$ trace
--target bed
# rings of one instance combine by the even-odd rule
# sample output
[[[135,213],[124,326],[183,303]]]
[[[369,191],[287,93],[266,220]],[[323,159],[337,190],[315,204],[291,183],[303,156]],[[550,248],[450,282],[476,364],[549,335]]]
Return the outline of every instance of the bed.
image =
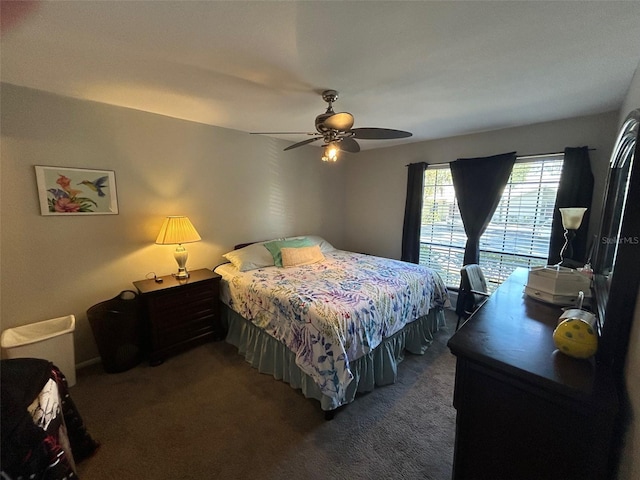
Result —
[[[88,433],[81,417],[68,391],[67,381],[61,371],[48,360],[30,358],[2,359],[0,367],[2,458],[2,470],[0,477],[4,479],[26,479],[69,480],[78,478],[76,472],[76,464],[93,455],[99,445]]]
[[[450,307],[448,293],[441,279],[435,271],[420,265],[336,249],[321,237],[305,236],[242,245],[224,256],[230,261],[213,269],[221,276],[222,319],[227,329],[226,342],[233,344],[252,366],[301,390],[306,397],[318,399],[328,419],[336,409],[353,401],[356,395],[396,381],[398,364],[403,360],[405,351],[422,355],[432,342],[434,333],[444,325],[444,308]]]

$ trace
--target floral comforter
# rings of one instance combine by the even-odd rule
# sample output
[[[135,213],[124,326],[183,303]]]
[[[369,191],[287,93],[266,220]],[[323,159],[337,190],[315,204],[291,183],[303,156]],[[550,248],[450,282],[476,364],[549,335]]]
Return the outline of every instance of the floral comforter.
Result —
[[[215,269],[223,278],[221,293],[222,300],[232,309],[283,343],[296,354],[296,364],[317,383],[324,395],[341,400],[353,376],[349,368],[350,362],[368,353],[388,337],[399,331],[407,324],[427,314],[432,308],[450,306],[447,290],[438,274],[426,267],[400,261],[337,250],[325,254],[325,260],[319,263],[291,268],[268,267],[241,273],[229,263]]]

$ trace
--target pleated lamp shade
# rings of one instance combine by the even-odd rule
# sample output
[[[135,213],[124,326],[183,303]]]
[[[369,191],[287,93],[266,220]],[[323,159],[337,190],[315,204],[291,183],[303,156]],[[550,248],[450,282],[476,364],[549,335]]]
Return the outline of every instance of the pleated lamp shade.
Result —
[[[170,244],[177,244],[197,242],[202,239],[188,217],[184,216],[168,216],[165,219],[155,243],[163,245]]]

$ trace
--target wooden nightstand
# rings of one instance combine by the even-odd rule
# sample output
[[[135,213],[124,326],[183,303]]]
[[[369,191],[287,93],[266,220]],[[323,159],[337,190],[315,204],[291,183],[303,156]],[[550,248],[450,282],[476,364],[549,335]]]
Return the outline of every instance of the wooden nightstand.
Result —
[[[145,318],[147,345],[150,364],[154,366],[163,362],[166,357],[185,350],[193,346],[222,337],[219,310],[219,288],[220,276],[208,269],[201,269],[190,272],[189,279],[178,280],[171,275],[161,277],[161,284],[153,279],[132,282],[139,292]]]

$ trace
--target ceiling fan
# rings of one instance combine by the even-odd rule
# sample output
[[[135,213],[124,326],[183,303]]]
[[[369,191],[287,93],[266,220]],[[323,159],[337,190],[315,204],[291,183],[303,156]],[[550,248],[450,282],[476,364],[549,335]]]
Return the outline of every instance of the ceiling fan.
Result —
[[[309,135],[315,137],[288,146],[284,151],[290,150],[323,139],[325,148],[322,160],[335,162],[340,151],[355,153],[360,152],[360,147],[356,139],[363,140],[373,139],[378,140],[404,138],[412,136],[410,132],[392,129],[367,127],[363,128],[353,128],[354,120],[353,115],[347,112],[334,113],[333,104],[338,98],[338,92],[334,90],[326,90],[322,92],[322,99],[329,104],[326,112],[317,116],[315,120],[315,127],[318,132],[252,132],[252,134],[300,134]]]

